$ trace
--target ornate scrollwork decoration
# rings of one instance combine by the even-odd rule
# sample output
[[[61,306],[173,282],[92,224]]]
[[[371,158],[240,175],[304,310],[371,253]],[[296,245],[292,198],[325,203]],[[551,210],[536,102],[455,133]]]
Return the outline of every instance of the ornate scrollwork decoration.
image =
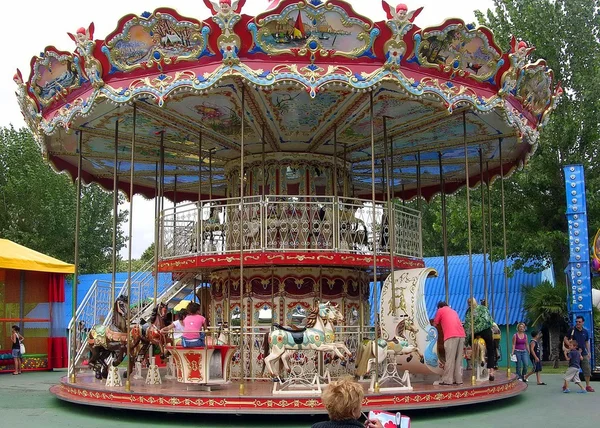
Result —
[[[368,57],[375,58],[372,49],[376,38],[379,34],[379,30],[375,28],[370,20],[357,16],[351,16],[345,8],[339,5],[328,2],[303,0],[304,1],[288,5],[278,12],[260,16],[248,24],[248,28],[252,34],[253,44],[249,54],[261,53],[272,55],[292,54],[296,56],[309,56],[313,64],[318,54],[322,57],[329,57],[340,56],[350,58]]]
[[[38,106],[32,98],[28,94],[28,86],[23,80],[21,71],[18,68],[12,80],[17,84],[17,90],[15,93],[23,116],[29,128],[33,130],[36,129],[41,117]]]
[[[78,63],[74,61],[73,55],[69,53],[56,51],[55,49],[50,47],[33,60],[32,75],[30,80],[28,89],[30,93],[43,108],[58,100],[65,100],[67,95],[75,89],[79,88],[84,81],[81,69]]]
[[[121,31],[108,39],[102,49],[111,66],[110,73],[119,72],[129,72],[136,69],[157,67],[162,71],[162,65],[168,65],[182,61],[194,61],[206,56],[215,55],[209,50],[208,43],[209,27],[190,20],[181,20],[175,17],[175,11],[165,10],[163,12],[145,13],[140,17],[134,16],[123,25]]]
[[[448,21],[440,27],[422,30],[414,36],[415,44],[415,59],[421,66],[436,68],[444,72],[451,73],[451,78],[458,77],[469,77],[478,81],[488,81],[493,83],[496,73],[504,63],[501,50],[494,41],[491,31],[484,27],[475,28],[472,24],[466,24],[462,21],[457,19]]]

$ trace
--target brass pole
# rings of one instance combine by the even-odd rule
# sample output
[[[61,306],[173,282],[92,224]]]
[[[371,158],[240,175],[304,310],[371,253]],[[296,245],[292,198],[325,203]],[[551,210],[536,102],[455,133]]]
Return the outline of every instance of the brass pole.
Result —
[[[492,318],[495,319],[495,298],[494,275],[493,252],[492,229],[492,215],[491,192],[491,179],[489,176],[489,162],[486,162],[486,169],[488,173],[487,189],[488,211],[488,225],[489,247],[490,269],[490,280],[491,302]]]
[[[135,154],[136,123],[137,115],[137,106],[134,102],[133,107],[133,127],[131,147],[130,178],[130,185],[129,196],[130,200],[129,215],[129,232],[128,255],[128,300],[131,296],[132,259],[132,240],[133,218],[133,204],[134,186]],[[127,317],[127,357],[128,361],[127,378],[125,384],[125,391],[129,392],[131,389],[131,381],[130,383],[131,373],[130,369],[131,365],[131,310],[128,310]],[[156,260],[156,250],[155,252],[155,262]]]
[[[116,282],[117,258],[117,252],[116,248],[117,244],[118,214],[118,149],[119,127],[119,116],[117,116],[115,123],[115,130],[113,168],[113,220],[112,243],[112,256],[111,283],[110,306],[112,308],[114,307]]]
[[[386,163],[385,166],[385,181],[387,202],[388,228],[388,243],[390,259],[390,274],[393,305],[393,316],[397,316],[396,290],[395,285],[395,279],[394,258],[396,249],[395,240],[395,214],[393,201],[391,197],[390,180],[390,172]],[[387,117],[383,115],[383,133],[384,159],[387,159],[388,152],[387,147]],[[393,166],[393,145],[392,150],[391,162]],[[383,232],[383,228],[384,224],[382,224],[382,234]],[[392,168],[392,176],[393,174],[393,167]]]
[[[371,90],[370,95],[370,123],[371,145],[371,176],[372,210],[372,228],[373,250],[373,272],[374,298],[375,304],[379,309],[379,287],[377,281],[377,260],[376,225],[375,185],[375,152],[374,119],[374,106],[373,93]],[[380,333],[379,330],[379,311],[375,311],[375,341],[377,342]],[[378,378],[378,369],[376,368],[374,376],[374,392],[378,393],[380,389]],[[344,152],[344,162],[346,162],[345,156]]]
[[[442,153],[438,152],[439,161],[440,183],[441,191],[442,215],[442,234],[443,242],[444,264],[444,274],[445,296],[445,302],[448,303],[449,301],[449,283],[448,260],[448,250],[447,231],[446,208],[445,183],[443,174],[442,157]]]
[[[503,139],[499,138],[499,145],[500,169],[501,195],[502,222],[503,242],[503,253],[504,261],[503,259],[504,275],[505,295],[506,327],[506,341],[507,351],[509,348],[509,325],[510,321],[509,312],[509,295],[508,278],[507,255],[506,221],[505,210],[504,178],[503,166],[502,145]],[[510,377],[511,372],[510,363],[510,359],[507,355],[507,376]]]
[[[76,322],[77,300],[77,293],[79,270],[79,243],[80,221],[81,188],[82,152],[82,145],[83,131],[79,129],[78,150],[78,170],[77,174],[76,199],[75,239],[74,258],[75,266],[72,293],[72,312],[73,324],[71,334],[72,341],[71,346],[70,377],[70,383],[76,383],[75,362],[77,351],[77,327]]]
[[[338,187],[337,164],[337,126],[334,126],[334,131],[333,148],[334,152],[333,161],[334,162],[333,167],[333,178],[332,182],[333,186],[333,192],[334,198],[337,198],[338,192]]]
[[[487,255],[486,221],[485,214],[485,197],[484,186],[483,163],[483,151],[481,145],[479,149],[480,161],[480,180],[481,202],[481,211],[482,219],[481,217],[482,237],[482,245],[483,253],[482,257],[483,261],[483,269],[484,291],[484,298],[489,308],[488,293],[488,286],[487,263],[486,259]]]
[[[209,200],[212,201],[212,196],[213,180],[212,161],[212,157],[213,151],[216,149],[213,148],[209,149]]]
[[[332,237],[332,246],[334,251],[337,251],[338,247],[339,226],[338,224],[339,220],[339,216],[338,179],[337,156],[338,158],[337,147],[337,126],[334,126],[334,140],[333,144],[334,148],[334,155],[333,162],[334,160],[333,171],[333,193],[334,197],[332,211],[333,217],[332,222],[333,220],[332,228],[333,232]]]
[[[158,269],[159,247],[158,242],[162,242],[160,234],[160,225],[163,208],[162,198],[164,193],[164,162],[165,158],[164,153],[164,129],[160,133],[160,147],[159,154],[161,175],[160,173],[159,199],[157,205],[158,208],[155,214],[155,231],[154,229],[155,239],[154,264],[153,269],[154,282],[153,287],[153,304],[156,308],[157,302],[158,280]],[[134,103],[134,121],[137,113],[136,110],[137,107]],[[142,294],[140,289],[139,298],[142,299]],[[174,229],[175,227],[175,211],[174,213]],[[135,135],[131,138],[135,139]],[[133,170],[133,162],[131,168]],[[134,131],[135,129],[135,123],[134,125]]]
[[[422,207],[422,198],[421,177],[421,154],[419,150],[417,153],[417,207],[419,212],[421,213]]]
[[[240,395],[245,395],[245,382],[246,368],[245,355],[246,351],[245,346],[245,324],[249,322],[250,314],[245,314],[244,299],[245,294],[244,285],[244,278],[243,273],[244,265],[243,261],[244,253],[244,237],[243,232],[244,210],[244,140],[245,104],[245,86],[242,85],[241,92],[241,128],[240,149],[241,153],[240,160],[240,214],[239,225],[240,247],[240,283],[241,301],[245,317],[242,317],[241,324],[242,329],[241,346],[241,381],[239,387],[239,391]]]
[[[197,233],[196,242],[197,240],[196,251],[200,255],[203,251],[203,235],[203,214],[202,191],[202,151],[203,135],[201,130],[198,137],[199,141],[198,150],[198,200],[197,204],[198,208],[198,219],[196,231]],[[197,291],[195,285],[194,290],[194,296],[196,296]],[[210,215],[210,204],[209,202],[209,217]]]
[[[262,184],[262,191],[261,193],[262,197],[261,216],[260,214],[261,222],[261,248],[263,252],[266,245],[266,240],[267,236],[266,231],[267,218],[266,205],[266,180],[265,157],[265,125],[263,122],[262,126],[261,143],[261,153]]]
[[[344,173],[343,180],[343,197],[347,199],[349,192],[348,176],[347,157],[347,143],[344,143],[343,160],[343,175]]]
[[[466,122],[466,113],[464,110],[462,114],[463,118],[463,133],[464,151],[465,169],[466,189],[467,211],[468,250],[469,262],[469,280],[470,302],[474,300],[473,266],[472,259],[471,221],[470,190],[469,166],[468,159],[467,135]],[[472,306],[470,311],[471,317],[471,345],[474,346],[474,309]],[[476,384],[475,366],[472,371],[471,384],[474,385]]]

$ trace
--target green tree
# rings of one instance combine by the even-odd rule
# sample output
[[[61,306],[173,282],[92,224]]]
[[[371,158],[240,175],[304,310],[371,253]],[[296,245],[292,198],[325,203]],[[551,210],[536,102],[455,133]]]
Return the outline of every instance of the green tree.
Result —
[[[154,259],[155,246],[154,241],[147,249],[143,252],[140,258],[143,262],[147,262]]]
[[[590,238],[600,225],[600,185],[600,175],[592,173],[599,170],[598,142],[600,135],[600,44],[597,39],[600,32],[600,12],[594,0],[494,0],[495,8],[484,13],[477,11],[476,15],[480,23],[491,28],[500,44],[507,50],[511,34],[530,42],[536,48],[532,59],[543,58],[554,71],[555,80],[562,82],[564,94],[547,127],[543,129],[537,151],[523,171],[515,174],[505,183],[509,252],[522,259],[553,260],[558,278],[568,260],[567,222],[565,216],[565,193],[562,169],[564,165],[580,163],[586,167],[587,198]],[[493,200],[499,208],[499,185],[493,186]],[[496,224],[500,219],[499,209],[495,209],[494,216]]]
[[[565,91],[557,110],[553,113],[547,126],[542,130],[536,152],[525,167],[505,180],[505,205],[508,255],[516,259],[515,268],[524,268],[526,261],[537,261],[525,269],[540,269],[550,259],[554,264],[556,277],[561,277],[569,255],[563,170],[564,165],[580,163],[586,167],[587,201],[590,239],[600,225],[600,180],[599,168],[600,112],[600,44],[597,39],[600,32],[600,20],[597,2],[589,0],[494,0],[495,8],[484,13],[476,11],[479,22],[493,30],[498,43],[507,51],[512,33],[536,46],[531,61],[543,58],[554,71],[555,81],[561,81]],[[448,249],[450,254],[467,254],[466,207],[466,193],[464,189],[447,197]],[[442,255],[441,204],[439,196],[423,206],[423,239],[426,255]],[[493,249],[495,258],[502,258],[502,218],[500,184],[497,180],[491,187]],[[482,251],[481,195],[479,189],[471,189],[472,243],[474,253]]]
[[[76,188],[68,174],[57,174],[44,159],[30,132],[25,129],[16,130],[12,128],[0,128],[0,214],[0,235],[18,243],[67,262],[74,262],[75,216]],[[105,272],[111,270],[112,238],[112,211],[113,201],[112,194],[106,192],[96,185],[82,187],[80,234],[80,273]],[[124,238],[120,229],[117,238],[117,251],[124,246]],[[119,214],[118,225],[123,223],[128,213],[124,211]]]
[[[523,286],[524,304],[524,308],[527,314],[528,322],[529,326],[543,326],[548,328],[549,338],[550,360],[555,362],[555,366],[557,366],[562,346],[562,337],[561,332],[565,330],[568,326],[567,322],[568,318],[567,301],[567,289],[563,281],[559,281],[555,286],[548,281],[544,281],[536,287],[528,286]]]

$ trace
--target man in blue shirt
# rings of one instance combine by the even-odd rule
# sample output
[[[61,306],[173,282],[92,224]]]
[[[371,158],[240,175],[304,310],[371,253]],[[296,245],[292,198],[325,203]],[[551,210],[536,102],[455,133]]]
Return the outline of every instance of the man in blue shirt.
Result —
[[[568,350],[570,340],[575,340],[578,344],[579,349],[583,357],[581,361],[581,368],[583,372],[586,383],[586,392],[595,392],[594,388],[590,385],[591,370],[590,359],[591,354],[590,351],[590,338],[588,330],[583,327],[584,320],[583,316],[576,316],[576,323],[574,327],[570,328],[564,339],[564,343]]]

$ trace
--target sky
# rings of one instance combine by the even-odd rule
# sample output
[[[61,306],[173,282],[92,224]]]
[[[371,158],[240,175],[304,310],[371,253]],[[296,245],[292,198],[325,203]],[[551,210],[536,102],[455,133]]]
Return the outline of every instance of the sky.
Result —
[[[3,46],[4,58],[0,63],[0,126],[12,125],[18,128],[25,126],[14,94],[16,87],[12,79],[18,67],[26,79],[29,75],[31,57],[42,52],[45,46],[52,45],[58,49],[73,52],[76,46],[66,33],[74,33],[80,27],[86,27],[93,21],[95,25],[94,39],[103,39],[115,29],[120,18],[130,13],[140,14],[145,11],[152,11],[159,7],[169,7],[178,11],[181,15],[203,19],[210,16],[210,12],[201,0],[106,0],[91,3],[69,0],[58,1],[22,0],[10,0],[3,3],[4,18],[3,26],[6,37]],[[458,17],[467,22],[475,22],[474,9],[484,10],[493,7],[493,0],[462,1],[419,0],[406,2],[410,11],[422,6],[423,10],[414,22],[422,28],[439,24],[448,18]],[[133,208],[132,258],[137,258],[154,240],[154,202],[140,197],[134,197]],[[349,0],[356,12],[376,21],[385,19],[385,13],[377,0]],[[265,10],[271,1],[265,0],[247,0],[242,12],[253,16]],[[128,249],[124,248],[120,253],[123,258],[128,258]],[[123,227],[127,236],[129,227],[126,223]],[[391,0],[390,4],[395,6],[398,2]],[[124,208],[129,209],[129,203]]]

